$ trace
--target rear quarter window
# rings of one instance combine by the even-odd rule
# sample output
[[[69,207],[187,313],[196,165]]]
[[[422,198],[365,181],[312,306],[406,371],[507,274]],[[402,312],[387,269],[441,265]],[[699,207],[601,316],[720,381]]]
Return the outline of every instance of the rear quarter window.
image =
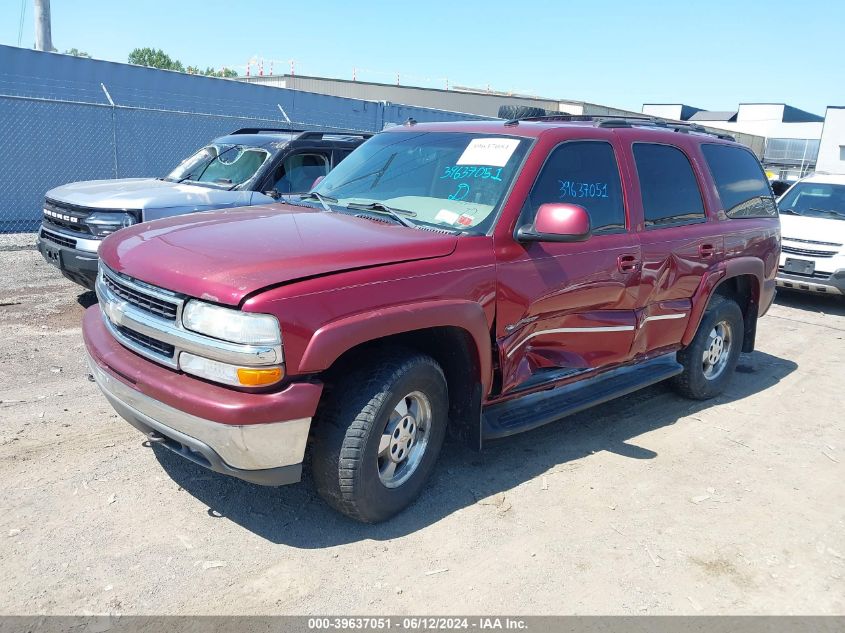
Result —
[[[750,151],[729,145],[711,144],[702,144],[701,149],[715,182],[723,209],[729,218],[777,217],[777,209],[770,186],[759,163]]]

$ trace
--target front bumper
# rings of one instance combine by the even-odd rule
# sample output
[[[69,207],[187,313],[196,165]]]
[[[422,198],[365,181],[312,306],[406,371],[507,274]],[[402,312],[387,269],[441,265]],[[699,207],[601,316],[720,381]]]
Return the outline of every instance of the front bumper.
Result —
[[[821,273],[816,273],[812,275],[800,275],[787,273],[782,270],[778,271],[776,279],[777,286],[789,289],[836,295],[845,295],[845,269],[841,269],[831,274]]]
[[[37,247],[46,261],[57,267],[64,276],[74,282],[90,290],[94,289],[98,268],[98,257],[96,249],[92,251],[75,248],[69,245],[82,241],[88,246],[92,243],[98,244],[97,240],[77,240],[73,236],[56,231],[41,228],[37,240]]]
[[[263,485],[282,485],[299,481],[304,453],[311,423],[322,389],[320,383],[293,383],[282,391],[271,393],[246,393],[214,385],[157,365],[121,346],[106,329],[98,306],[93,306],[85,313],[83,331],[92,376],[116,411],[131,424],[147,435],[151,442],[158,443],[182,456],[211,470]]]

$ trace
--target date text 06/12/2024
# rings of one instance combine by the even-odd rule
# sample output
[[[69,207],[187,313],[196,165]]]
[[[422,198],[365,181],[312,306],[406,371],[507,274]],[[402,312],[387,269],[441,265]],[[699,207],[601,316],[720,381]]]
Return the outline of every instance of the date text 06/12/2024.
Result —
[[[396,630],[419,631],[442,630],[524,630],[528,627],[524,619],[507,617],[403,617],[399,618],[383,617],[318,617],[308,619],[308,629],[317,631],[322,630]]]

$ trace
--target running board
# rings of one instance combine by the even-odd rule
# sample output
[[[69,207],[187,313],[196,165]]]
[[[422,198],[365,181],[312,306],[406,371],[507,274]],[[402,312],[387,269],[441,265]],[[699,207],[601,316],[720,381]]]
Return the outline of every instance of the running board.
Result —
[[[505,437],[541,426],[672,377],[681,373],[684,368],[677,362],[675,352],[633,365],[624,366],[604,373],[556,388],[535,393],[485,408],[482,414],[482,439],[493,439]]]

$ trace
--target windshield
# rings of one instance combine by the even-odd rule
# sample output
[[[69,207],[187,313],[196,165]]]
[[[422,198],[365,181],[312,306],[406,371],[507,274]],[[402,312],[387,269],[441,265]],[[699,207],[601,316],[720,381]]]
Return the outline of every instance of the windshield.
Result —
[[[803,216],[820,217],[845,220],[845,185],[821,183],[803,182],[795,185],[778,202],[779,209],[784,213],[791,212]]]
[[[313,191],[335,200],[341,206],[379,203],[411,218],[415,224],[422,223],[458,230],[485,231],[495,219],[496,213],[528,147],[528,140],[510,137],[448,132],[396,132],[377,135],[359,147],[322,181]]]
[[[174,182],[188,181],[232,188],[251,179],[270,156],[269,152],[260,148],[229,144],[214,144],[201,149],[178,165],[165,179]]]

